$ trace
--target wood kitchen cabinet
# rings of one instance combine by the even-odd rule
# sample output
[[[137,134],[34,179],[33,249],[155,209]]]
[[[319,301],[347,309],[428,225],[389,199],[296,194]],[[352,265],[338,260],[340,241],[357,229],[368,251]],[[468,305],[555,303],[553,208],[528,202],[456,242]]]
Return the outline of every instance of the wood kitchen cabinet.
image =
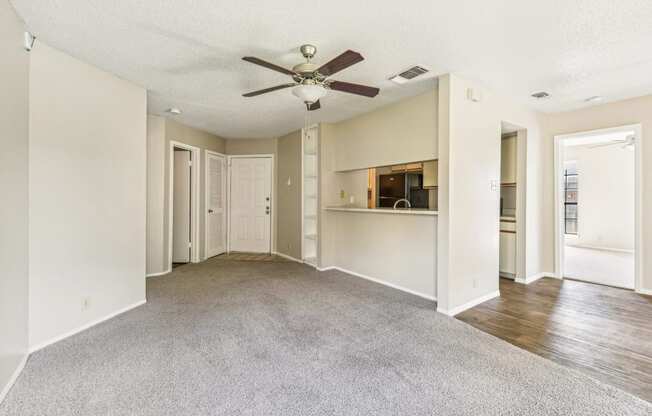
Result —
[[[515,134],[508,136],[503,136],[501,143],[501,184],[512,184],[516,183],[517,175],[517,139]]]

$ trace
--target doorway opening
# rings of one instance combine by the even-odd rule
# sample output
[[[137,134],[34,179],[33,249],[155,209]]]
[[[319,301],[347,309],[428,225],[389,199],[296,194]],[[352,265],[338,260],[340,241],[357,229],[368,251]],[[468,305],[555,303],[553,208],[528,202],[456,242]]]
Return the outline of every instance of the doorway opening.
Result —
[[[640,280],[639,238],[640,212],[640,153],[637,141],[640,136],[640,124],[560,136],[555,139],[556,213],[556,273],[558,277],[629,289],[638,289]]]
[[[198,198],[199,190],[200,148],[177,142],[171,141],[169,147],[169,161],[168,238],[168,260],[170,269],[178,265],[200,261],[198,240],[199,232],[199,202]]]
[[[242,156],[229,156],[229,190],[227,200],[229,205],[228,224],[228,252],[257,253],[272,253],[273,232],[272,228],[273,186],[273,155],[244,155]]]
[[[525,270],[523,258],[525,241],[523,237],[524,229],[524,199],[522,195],[525,179],[524,159],[526,130],[509,122],[501,122],[501,155],[499,193],[500,191],[499,216],[499,276],[522,283],[529,283],[525,277]]]

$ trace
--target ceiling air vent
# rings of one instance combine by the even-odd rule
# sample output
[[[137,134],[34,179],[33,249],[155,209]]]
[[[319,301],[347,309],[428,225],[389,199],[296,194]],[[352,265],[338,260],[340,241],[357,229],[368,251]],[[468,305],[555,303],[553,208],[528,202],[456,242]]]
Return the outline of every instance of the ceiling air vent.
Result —
[[[421,66],[414,66],[390,78],[390,80],[396,83],[401,84],[405,83],[419,76],[428,72],[428,69]]]
[[[538,99],[542,99],[549,98],[550,96],[550,94],[546,92],[542,91],[540,92],[538,92],[531,94],[532,97]]]

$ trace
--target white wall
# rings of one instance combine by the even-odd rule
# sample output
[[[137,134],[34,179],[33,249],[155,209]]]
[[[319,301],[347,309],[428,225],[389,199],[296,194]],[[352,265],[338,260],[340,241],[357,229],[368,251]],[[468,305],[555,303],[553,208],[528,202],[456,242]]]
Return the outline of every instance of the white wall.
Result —
[[[0,264],[2,268],[0,275],[0,402],[6,392],[12,379],[26,356],[28,348],[28,95],[29,55],[22,47],[24,27],[7,1],[0,0],[0,92],[0,188],[2,192],[2,203],[0,203]]]
[[[624,149],[619,145],[592,148],[585,146],[575,148],[575,159],[579,175],[578,211],[579,215],[577,239],[572,244],[581,246],[623,250],[634,250],[635,212],[635,152],[631,149]]]
[[[30,202],[29,221],[30,277],[29,340],[32,349],[113,313],[145,300],[146,230],[146,90],[79,61],[42,43],[38,42],[31,54],[30,81],[30,140],[29,187]],[[88,309],[82,310],[83,299],[89,299]]]
[[[491,189],[491,181],[500,182],[501,122],[526,128],[527,133],[518,133],[525,139],[526,167],[520,170],[518,181],[523,182],[528,190],[524,208],[519,204],[520,217],[517,211],[517,220],[526,223],[518,230],[526,241],[526,269],[528,274],[541,272],[541,256],[537,239],[541,235],[539,219],[541,214],[537,205],[540,176],[536,171],[538,164],[539,121],[536,113],[524,109],[487,90],[454,75],[447,75],[439,78],[439,198],[437,279],[438,309],[446,313],[453,313],[482,299],[496,294],[498,290],[499,230],[499,188]],[[479,103],[467,99],[468,88],[480,89],[482,98]]]
[[[388,213],[369,213],[326,211],[325,215],[330,218],[330,223],[335,227],[334,244],[336,248],[334,265],[342,269],[370,277],[431,299],[436,297],[435,277],[436,265],[435,231],[436,225],[436,216],[414,215],[403,215]]]

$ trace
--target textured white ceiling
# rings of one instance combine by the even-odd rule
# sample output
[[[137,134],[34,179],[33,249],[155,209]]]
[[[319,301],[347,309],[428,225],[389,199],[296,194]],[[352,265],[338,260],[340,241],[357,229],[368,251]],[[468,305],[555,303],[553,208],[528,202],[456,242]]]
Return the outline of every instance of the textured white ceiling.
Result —
[[[297,48],[304,42],[318,46],[317,63],[324,62],[347,49],[359,50],[366,60],[338,74],[333,78],[381,87],[381,93],[375,100],[331,91],[322,101],[322,109],[311,113],[312,121],[339,121],[431,88],[432,78],[404,86],[393,85],[386,78],[416,63],[432,69],[432,76],[453,71],[542,111],[558,111],[590,106],[583,99],[599,94],[609,101],[652,93],[652,0],[414,0],[410,2],[333,0],[326,2],[298,0],[172,0],[11,0],[16,9],[39,39],[76,57],[149,89],[149,113],[156,114],[173,105],[184,109],[180,121],[225,137],[272,137],[303,126],[304,108],[288,89],[249,99],[241,97],[242,93],[287,82],[285,76],[240,60],[243,55],[252,55],[289,67],[302,60]],[[539,101],[529,98],[530,93],[543,90],[552,94],[550,99]]]

